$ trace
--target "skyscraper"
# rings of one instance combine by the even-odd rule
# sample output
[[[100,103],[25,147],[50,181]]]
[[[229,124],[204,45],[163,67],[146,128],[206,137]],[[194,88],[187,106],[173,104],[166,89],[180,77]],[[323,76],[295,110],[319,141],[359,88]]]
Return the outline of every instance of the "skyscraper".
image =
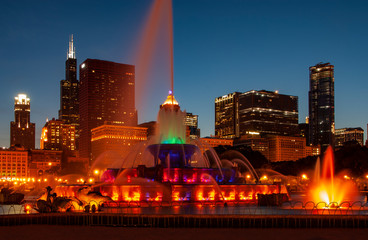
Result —
[[[67,55],[67,59],[65,63],[65,80],[60,80],[60,102],[59,119],[63,121],[64,123],[73,125],[75,127],[76,135],[76,143],[78,146],[79,130],[79,82],[77,79],[77,60],[75,54],[75,49],[73,41],[73,35],[71,35],[69,42],[69,47]]]
[[[30,123],[30,99],[24,94],[19,94],[15,99],[14,112],[15,120],[11,122],[10,135],[10,146],[17,145],[22,146],[27,149],[35,149],[35,123]]]
[[[299,133],[298,124],[298,97],[289,95],[280,94],[277,92],[263,90],[257,91],[253,90],[251,91],[245,92],[239,95],[239,102],[238,106],[239,116],[239,129],[240,135],[245,135],[253,132],[257,132],[263,135],[269,134],[274,135],[295,136]]]
[[[216,136],[223,138],[237,138],[249,134],[256,133],[264,135],[267,134],[292,136],[298,134],[298,97],[280,94],[277,92],[272,92],[263,90],[257,91],[254,90],[242,93],[236,92],[215,99],[215,113],[216,117],[215,128]]]
[[[309,68],[310,83],[309,100],[309,129],[310,127],[309,136],[309,144],[316,145],[321,145],[322,152],[330,145],[334,146],[334,133],[335,129],[334,110],[334,66],[329,63],[320,63]]]
[[[240,94],[239,92],[235,92],[216,98],[215,101],[215,136],[222,138],[234,138],[239,137],[239,126],[238,103],[238,99]]]
[[[335,147],[341,147],[346,143],[350,141],[355,141],[361,145],[362,147],[364,144],[364,131],[362,128],[358,127],[356,128],[348,128],[336,129],[335,132]]]
[[[94,59],[86,59],[80,66],[80,105],[79,109],[80,115],[80,140],[79,142],[80,156],[86,158],[91,158],[91,131],[92,129],[105,124],[113,125],[132,126],[137,126],[137,112],[135,108],[135,69],[134,65],[130,65],[100,60]]]

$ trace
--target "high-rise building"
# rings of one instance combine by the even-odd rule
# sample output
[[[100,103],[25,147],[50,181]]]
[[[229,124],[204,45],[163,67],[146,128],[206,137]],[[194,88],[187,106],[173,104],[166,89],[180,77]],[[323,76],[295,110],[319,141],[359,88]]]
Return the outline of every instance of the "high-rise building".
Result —
[[[70,124],[66,124],[61,120],[57,120],[53,119],[48,121],[47,121],[45,125],[42,130],[40,141],[40,149],[50,150],[65,151],[71,152],[76,150],[75,137],[75,126]]]
[[[239,131],[240,135],[245,135],[254,132],[258,132],[262,135],[270,134],[275,135],[294,136],[298,134],[298,97],[288,95],[280,94],[276,91],[274,92],[262,90],[258,91],[252,90],[239,95]]]
[[[351,141],[355,141],[358,142],[362,147],[364,143],[364,131],[362,128],[358,127],[359,128],[348,128],[336,129],[335,132],[335,147],[341,147],[345,144],[344,143]]]
[[[79,82],[77,79],[77,60],[75,54],[75,49],[73,41],[73,35],[71,35],[69,42],[69,47],[67,55],[67,59],[65,63],[65,79],[60,81],[60,102],[59,119],[63,121],[66,124],[70,124],[75,127],[76,135],[76,143],[78,146],[79,130]]]
[[[235,92],[216,98],[215,101],[215,133],[216,137],[223,138],[229,138],[233,139],[234,138],[239,137],[239,126],[238,103],[238,98],[240,94],[239,92]]]
[[[189,137],[192,139],[200,138],[200,130],[198,127],[198,115],[195,115],[191,113],[186,113],[185,121],[185,125],[189,128]]]
[[[134,65],[124,64],[94,59],[86,59],[80,66],[80,103],[79,107],[80,117],[80,132],[79,149],[81,157],[91,159],[91,131],[92,129],[105,124],[114,125],[133,126],[137,126],[137,112],[135,108],[135,69]]]
[[[287,135],[292,136],[298,134],[298,97],[280,94],[277,92],[272,92],[263,90],[259,91],[252,90],[247,92],[241,93],[236,92],[215,99],[215,113],[216,117],[215,126],[215,132],[217,137],[224,138],[237,138],[247,134],[251,134],[255,132],[264,135],[268,134],[279,135]]]
[[[308,143],[316,146],[321,145],[322,152],[330,145],[334,146],[334,133],[335,129],[334,106],[334,66],[329,63],[320,63],[309,68],[310,85],[309,98],[309,139]]]
[[[27,149],[35,149],[35,123],[30,123],[30,99],[24,94],[19,94],[15,99],[14,112],[15,120],[11,122],[10,133],[10,145],[12,146],[17,145],[22,146]]]

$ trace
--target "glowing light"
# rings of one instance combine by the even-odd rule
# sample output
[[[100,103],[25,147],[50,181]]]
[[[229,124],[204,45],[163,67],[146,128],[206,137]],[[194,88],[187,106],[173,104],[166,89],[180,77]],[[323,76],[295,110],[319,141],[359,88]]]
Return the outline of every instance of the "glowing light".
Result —
[[[166,100],[165,101],[162,105],[162,106],[167,105],[179,105],[175,98],[172,94],[169,93],[169,94]]]
[[[31,210],[31,205],[26,204],[24,207],[24,212],[25,210],[26,214],[29,214]]]
[[[253,200],[253,192],[249,192],[247,195],[245,192],[240,192],[238,195],[239,200],[245,201],[249,200]]]
[[[140,201],[141,197],[141,196],[140,192],[136,191],[132,192],[132,197],[129,193],[131,192],[124,192],[123,200],[126,201],[131,202],[131,201],[135,202]]]
[[[307,180],[308,178],[306,174],[302,174],[302,178],[303,180]]]
[[[118,192],[114,191],[113,190],[112,198],[111,196],[112,200],[117,201],[118,201],[119,197],[119,196]]]
[[[16,104],[29,105],[30,99],[29,97],[28,99],[26,94],[18,94],[18,97],[15,97],[16,103]]]
[[[227,196],[225,192],[222,192],[223,200],[226,201],[234,201],[235,199],[235,194],[236,196],[235,191],[234,189],[233,191],[229,192]]]
[[[165,144],[183,144],[184,142],[183,140],[179,138],[174,137],[163,141],[162,143]]]
[[[248,173],[246,176],[247,179],[250,179],[251,177],[250,173],[249,175]]]
[[[49,161],[48,166],[51,166],[53,164],[50,162]]]
[[[346,200],[346,196],[357,196],[357,190],[355,185],[350,181],[342,181],[344,180],[348,180],[351,178],[347,175],[343,175],[343,179],[334,178],[334,159],[333,150],[330,146],[326,151],[323,161],[321,174],[320,179],[313,184],[310,189],[310,193],[313,201],[318,203],[319,202],[324,202],[330,206],[328,207],[333,207],[345,200]]]
[[[98,175],[99,174],[99,170],[96,169],[94,172],[95,175]]]

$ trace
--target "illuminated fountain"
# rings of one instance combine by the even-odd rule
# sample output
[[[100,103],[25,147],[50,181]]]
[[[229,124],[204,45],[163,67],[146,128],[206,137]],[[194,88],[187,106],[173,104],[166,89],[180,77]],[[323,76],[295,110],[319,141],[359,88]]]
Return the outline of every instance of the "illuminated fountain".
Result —
[[[247,162],[236,159],[238,166],[223,168],[223,164],[216,154],[207,150],[199,140],[189,141],[186,135],[186,127],[184,123],[185,112],[181,111],[178,103],[170,91],[167,99],[159,108],[157,134],[149,140],[136,146],[121,164],[121,168],[113,168],[101,169],[101,182],[93,186],[94,191],[100,191],[102,195],[111,197],[115,202],[136,203],[148,203],[157,202],[163,204],[207,202],[212,203],[217,202],[226,203],[257,203],[258,194],[274,194],[283,195],[284,201],[288,198],[286,187],[278,184],[245,184],[246,180],[239,172],[240,166],[253,176],[257,176],[255,170]],[[60,186],[55,189],[58,194],[76,196],[79,187],[65,186]],[[258,178],[253,181],[258,182]]]
[[[356,186],[349,180],[347,176],[340,178],[335,177],[334,168],[334,155],[333,150],[330,145],[325,152],[322,164],[322,169],[320,169],[320,164],[319,160],[317,160],[314,179],[311,187],[309,191],[309,199],[313,200],[316,203],[322,202],[326,203],[330,207],[335,207],[341,205],[342,202],[349,201],[353,201],[358,197],[358,192]]]

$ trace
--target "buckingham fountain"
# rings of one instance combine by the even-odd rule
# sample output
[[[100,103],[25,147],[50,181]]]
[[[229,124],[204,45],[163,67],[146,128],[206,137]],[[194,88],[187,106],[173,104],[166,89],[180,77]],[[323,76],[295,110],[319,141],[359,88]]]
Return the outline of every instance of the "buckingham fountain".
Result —
[[[107,164],[105,169],[100,169],[100,181],[89,187],[92,192],[100,192],[102,196],[110,197],[112,201],[106,201],[105,206],[114,205],[111,203],[145,204],[157,203],[164,205],[202,203],[217,203],[227,205],[232,203],[241,204],[262,204],[261,197],[266,204],[279,205],[284,201],[288,201],[289,195],[285,186],[281,184],[260,184],[258,174],[249,163],[245,157],[241,160],[237,159],[236,163],[229,167],[224,168],[223,163],[214,150],[199,140],[189,140],[186,135],[186,128],[184,124],[185,112],[181,110],[179,105],[171,91],[166,100],[160,107],[158,115],[158,125],[156,135],[150,139],[137,145],[123,160],[119,168],[110,168]],[[75,197],[80,195],[81,185],[59,185],[54,189],[58,196]],[[252,181],[247,180],[245,175],[252,175]],[[243,174],[240,170],[239,164],[242,164]]]

